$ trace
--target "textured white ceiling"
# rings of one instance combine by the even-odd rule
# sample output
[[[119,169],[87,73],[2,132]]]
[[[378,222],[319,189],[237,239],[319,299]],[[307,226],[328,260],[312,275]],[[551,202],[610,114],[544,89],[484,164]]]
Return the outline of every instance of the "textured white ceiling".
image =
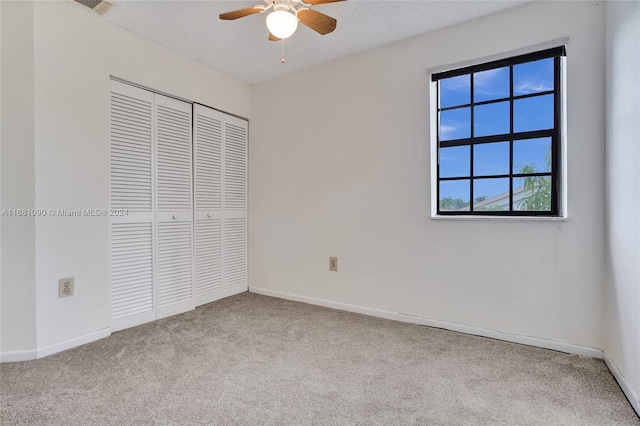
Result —
[[[285,42],[286,64],[281,64],[281,43],[267,41],[266,14],[258,14],[231,21],[221,21],[218,14],[258,4],[264,4],[262,0],[202,1],[175,0],[171,1],[149,1],[115,0],[115,5],[101,17],[105,20],[250,84],[280,76],[324,62],[378,47],[523,4],[531,0],[466,1],[436,0],[409,1],[405,0],[352,0],[312,7],[318,11],[338,19],[338,27],[333,33],[322,36],[301,24],[292,37]]]

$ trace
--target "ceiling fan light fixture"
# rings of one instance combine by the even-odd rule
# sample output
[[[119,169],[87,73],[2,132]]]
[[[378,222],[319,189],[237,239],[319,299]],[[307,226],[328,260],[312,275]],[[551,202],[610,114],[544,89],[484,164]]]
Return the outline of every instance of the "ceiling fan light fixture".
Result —
[[[298,25],[298,18],[293,14],[284,10],[275,10],[268,15],[266,19],[266,23],[269,30],[274,36],[280,39],[286,39],[295,33]]]

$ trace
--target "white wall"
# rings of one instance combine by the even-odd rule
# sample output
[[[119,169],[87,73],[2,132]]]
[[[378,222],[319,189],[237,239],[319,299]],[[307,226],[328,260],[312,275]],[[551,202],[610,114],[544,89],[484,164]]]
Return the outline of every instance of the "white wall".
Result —
[[[55,209],[109,208],[109,113],[110,75],[204,104],[244,117],[250,117],[251,90],[250,86],[101,20],[89,10],[72,2],[36,2],[33,6],[33,29],[31,35],[35,60],[33,65],[34,99],[32,110],[24,113],[34,121],[35,154],[23,156],[35,165],[35,181],[14,181],[15,188],[29,190],[29,183],[36,208]],[[20,272],[35,274],[36,326],[38,355],[44,355],[105,335],[110,323],[110,310],[108,218],[82,217],[47,217],[35,219],[35,266]],[[10,333],[15,332],[22,317],[12,311],[5,314],[5,288],[9,288],[3,275],[3,326]],[[73,297],[58,299],[57,294],[58,278],[75,276],[75,293]],[[15,259],[3,251],[3,269]],[[3,8],[3,20],[13,20],[15,14],[7,15]],[[35,316],[33,310],[22,315],[33,320]],[[9,244],[3,228],[3,244]],[[16,305],[14,310],[21,310],[23,305]]]
[[[1,31],[2,46],[1,55],[1,103],[2,115],[0,167],[1,171],[1,194],[0,209],[31,208],[35,206],[34,192],[35,188],[34,173],[34,124],[33,109],[34,105],[33,22],[33,7],[31,3],[13,2],[0,2],[2,12]],[[23,356],[33,356],[36,339],[35,310],[35,220],[31,217],[4,216],[0,218],[2,235],[0,272],[1,278],[0,353],[11,352]]]
[[[638,79],[640,72],[640,2],[607,2],[606,27],[607,64],[606,71],[607,164],[606,203],[608,209],[607,220],[607,272],[606,283],[605,350],[617,367],[628,387],[625,391],[639,413],[640,409],[640,305],[640,146],[640,86]]]
[[[251,289],[258,288],[557,341],[594,348],[602,348],[601,327],[604,291],[604,7],[598,2],[537,2],[253,86],[250,150],[249,259]],[[427,69],[529,46],[569,35],[568,54],[568,221],[479,220],[470,221],[430,219],[429,99]],[[328,256],[339,256],[339,272],[328,272]]]

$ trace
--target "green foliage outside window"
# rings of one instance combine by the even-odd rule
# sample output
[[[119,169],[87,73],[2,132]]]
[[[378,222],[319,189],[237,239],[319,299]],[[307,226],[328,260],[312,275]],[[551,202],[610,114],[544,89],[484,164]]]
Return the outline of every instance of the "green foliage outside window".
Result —
[[[547,211],[551,210],[551,178],[543,176],[528,176],[524,178],[524,190],[530,194],[519,202],[518,208],[527,211]],[[534,164],[527,164],[520,169],[520,174],[530,174],[540,172]],[[549,150],[545,156],[546,166],[547,171],[551,169],[551,150]]]

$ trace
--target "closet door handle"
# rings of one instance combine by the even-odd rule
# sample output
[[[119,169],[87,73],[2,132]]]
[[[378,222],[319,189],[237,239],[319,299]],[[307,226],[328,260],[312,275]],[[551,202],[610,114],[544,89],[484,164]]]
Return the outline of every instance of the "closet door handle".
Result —
[[[178,219],[176,214],[173,214],[172,217],[173,220],[177,220]]]
[[[207,218],[211,218],[211,214],[209,213],[207,213]]]

